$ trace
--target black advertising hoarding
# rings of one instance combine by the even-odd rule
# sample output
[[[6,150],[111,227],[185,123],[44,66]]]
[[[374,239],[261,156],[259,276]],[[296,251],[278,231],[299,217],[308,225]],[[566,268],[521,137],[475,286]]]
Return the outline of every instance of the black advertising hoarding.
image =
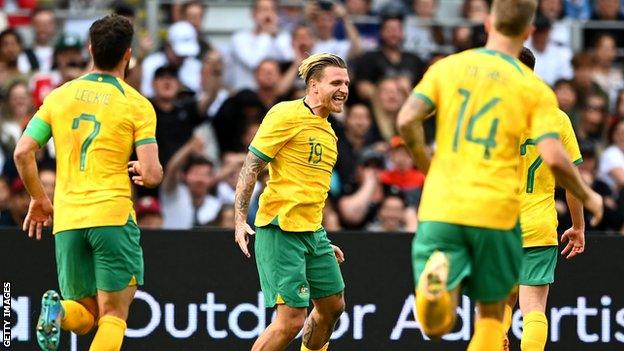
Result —
[[[274,311],[264,310],[254,260],[243,258],[230,232],[145,232],[142,239],[146,266],[145,286],[141,288],[132,307],[123,350],[161,350],[210,351],[249,350],[253,341],[271,320]],[[342,266],[346,284],[347,309],[341,319],[333,336],[332,349],[343,351],[464,350],[473,331],[474,306],[465,296],[458,307],[458,323],[454,331],[442,342],[432,342],[425,340],[413,315],[412,275],[410,263],[411,234],[377,234],[352,232],[329,235],[345,251],[346,261]],[[624,252],[624,238],[589,236],[585,254],[569,262],[560,261],[557,271],[557,283],[552,287],[547,314],[550,322],[548,350],[624,350],[624,267],[622,256]],[[13,350],[35,350],[34,330],[42,291],[57,287],[52,238],[49,234],[40,242],[28,240],[23,233],[6,230],[0,232],[0,280],[3,285],[3,348]],[[87,350],[91,336],[78,337],[63,333],[61,350]],[[512,334],[520,335],[520,314],[516,311]],[[299,350],[299,342],[295,341],[289,350]],[[517,336],[511,339],[517,345]]]

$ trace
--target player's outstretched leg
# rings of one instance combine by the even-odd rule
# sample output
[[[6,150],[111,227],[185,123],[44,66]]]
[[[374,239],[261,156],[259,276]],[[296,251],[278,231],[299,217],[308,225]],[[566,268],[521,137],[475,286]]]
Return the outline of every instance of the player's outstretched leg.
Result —
[[[419,279],[416,291],[416,308],[418,320],[425,334],[432,339],[438,339],[451,330],[455,322],[456,315],[455,310],[455,304],[452,296],[447,287],[447,283],[449,271],[449,261],[447,257],[443,252],[435,251],[429,258]]]
[[[521,341],[521,351],[544,351],[548,336],[548,322],[545,313],[544,314],[550,285],[528,286],[520,285],[520,306],[523,316],[523,331]]]
[[[328,351],[329,340],[334,329],[336,323],[345,309],[344,293],[341,293],[327,297],[313,300],[314,307],[306,321],[302,339],[301,351]]]
[[[37,341],[41,349],[45,351],[57,351],[60,341],[61,321],[63,317],[63,309],[60,300],[60,296],[55,290],[48,290],[43,294],[41,302],[41,310],[36,329]]]
[[[265,330],[256,341],[252,347],[252,351],[278,351],[285,350],[288,346],[301,330],[304,324],[307,312],[305,308],[296,308],[281,304],[276,307],[277,315],[275,319]]]

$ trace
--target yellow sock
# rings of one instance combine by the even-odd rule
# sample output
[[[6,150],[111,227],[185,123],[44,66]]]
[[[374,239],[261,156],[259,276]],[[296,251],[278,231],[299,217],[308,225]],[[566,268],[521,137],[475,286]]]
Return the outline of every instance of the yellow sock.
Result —
[[[326,343],[321,349],[315,350],[310,349],[307,347],[302,343],[300,351],[328,351],[328,347],[329,343]]]
[[[416,296],[416,311],[418,320],[425,334],[432,338],[440,337],[447,333],[453,327],[455,314],[452,304],[451,296],[448,291],[441,294],[441,296],[435,301],[428,300],[423,292],[422,294],[417,291]]]
[[[500,351],[503,347],[503,327],[502,322],[492,318],[479,318],[475,324],[475,331],[468,347],[467,351]]]
[[[503,320],[503,327],[504,333],[508,332],[510,328],[512,323],[512,319],[513,311],[511,306],[507,305],[505,305],[505,310]]]
[[[62,329],[69,330],[79,335],[85,334],[93,328],[95,323],[94,316],[82,305],[76,301],[68,300],[60,301],[64,311],[64,316],[61,322]]]
[[[119,318],[109,315],[105,315],[99,319],[98,326],[98,330],[91,344],[89,351],[120,351],[126,327],[126,322]]]
[[[548,322],[544,313],[536,311],[527,314],[523,319],[523,330],[521,342],[521,351],[543,351],[547,340],[548,328]]]

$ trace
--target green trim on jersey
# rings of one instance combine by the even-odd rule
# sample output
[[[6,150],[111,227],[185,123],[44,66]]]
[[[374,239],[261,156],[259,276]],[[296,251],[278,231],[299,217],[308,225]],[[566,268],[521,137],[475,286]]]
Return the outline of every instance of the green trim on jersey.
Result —
[[[578,166],[578,165],[582,164],[584,160],[583,159],[581,156],[580,158],[574,161],[573,160],[573,164]]]
[[[122,86],[119,82],[116,77],[113,76],[108,74],[98,73],[90,73],[80,78],[80,80],[85,80],[89,81],[106,83],[110,84],[114,86],[125,96],[125,92]]]
[[[31,137],[38,143],[39,147],[43,147],[48,141],[52,135],[51,130],[51,126],[40,118],[35,115],[28,124],[26,129],[23,134]]]
[[[476,50],[477,52],[487,54],[493,56],[497,56],[503,59],[509,63],[517,69],[520,74],[524,75],[524,74],[523,70],[522,70],[517,61],[517,59],[513,58],[513,57],[501,52],[485,48],[481,48]]]
[[[534,144],[532,145],[536,145],[543,140],[549,138],[553,138],[557,139],[559,138],[559,134],[555,132],[551,132],[542,135],[534,140]]]
[[[134,143],[135,147],[136,147],[147,144],[151,143],[155,143],[157,142],[156,138],[147,138],[139,140]]]
[[[412,95],[413,95],[418,98],[419,98],[429,105],[432,109],[435,109],[436,107],[435,103],[427,96],[419,92],[413,92]]]
[[[266,162],[271,162],[273,159],[256,148],[251,145],[250,145],[248,149],[254,154]]]

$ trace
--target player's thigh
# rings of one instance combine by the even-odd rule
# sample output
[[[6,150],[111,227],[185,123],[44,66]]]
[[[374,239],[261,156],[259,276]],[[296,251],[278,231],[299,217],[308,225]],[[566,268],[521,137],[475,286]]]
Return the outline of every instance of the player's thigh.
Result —
[[[463,280],[471,274],[472,264],[470,253],[463,239],[463,227],[458,225],[443,222],[425,221],[419,224],[417,232],[412,244],[412,260],[415,284],[418,284],[418,281],[427,261],[433,252],[440,251],[446,254],[449,261],[449,274],[447,284],[447,289],[452,290],[460,286]]]
[[[336,295],[337,297],[344,290],[345,284],[330,241],[325,230],[322,229],[313,233],[305,238],[311,240],[307,243],[310,249],[305,257],[306,261],[306,277],[310,287],[310,297],[313,299],[319,299]]]
[[[473,262],[473,270],[469,281],[466,285],[466,294],[479,302],[490,303],[506,300],[518,282],[523,256],[521,234],[519,224],[509,230],[501,230],[485,228],[467,227],[465,238],[470,244]]]
[[[544,313],[546,309],[547,300],[549,291],[549,285],[540,285],[530,286],[520,285],[519,290],[519,301],[521,311],[523,316],[531,312],[535,312],[535,311]]]
[[[117,317],[124,320],[127,320],[129,308],[134,298],[138,286],[128,286],[123,289],[118,291],[110,291],[98,290],[98,297],[97,299],[100,316],[109,315]]]
[[[120,226],[109,226],[90,228],[87,234],[88,239],[93,251],[96,282],[98,290],[110,292],[117,292],[125,289],[129,286],[142,285],[144,278],[144,270],[143,253],[140,244],[140,232],[138,227],[132,219],[129,219],[126,225]]]
[[[56,257],[58,278],[61,295],[67,300],[79,300],[84,298],[96,296],[97,292],[92,250],[84,234],[84,229],[62,231],[55,235],[55,253]]]
[[[282,231],[278,226],[269,225],[256,228],[255,243],[255,252],[258,271],[266,307],[272,307],[278,304],[284,304],[293,308],[303,308],[309,306],[310,288],[305,276],[305,254],[308,249],[303,240],[303,236],[307,233],[295,233]]]

